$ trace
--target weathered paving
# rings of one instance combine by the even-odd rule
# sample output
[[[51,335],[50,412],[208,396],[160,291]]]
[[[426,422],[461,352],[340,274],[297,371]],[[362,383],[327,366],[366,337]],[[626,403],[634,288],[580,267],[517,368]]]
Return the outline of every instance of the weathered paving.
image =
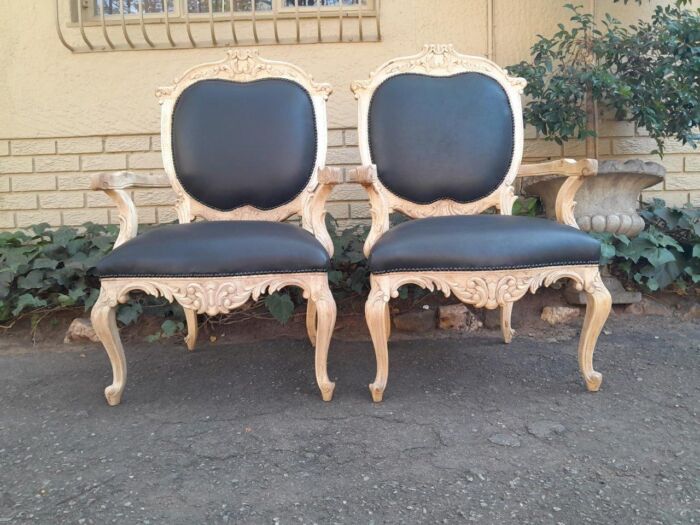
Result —
[[[203,343],[200,350],[189,354],[180,343],[127,345],[129,379],[122,406],[109,408],[101,395],[108,380],[108,360],[98,346],[22,349],[0,338],[0,523],[418,523],[700,523],[700,380],[700,325],[673,319],[611,318],[594,360],[605,379],[598,395],[585,392],[575,361],[575,341],[553,327],[550,337],[529,337],[525,328],[508,347],[500,343],[498,332],[480,331],[458,339],[397,341],[392,344],[390,377],[384,404],[372,405],[367,387],[373,375],[373,358],[369,343],[336,341],[331,346],[330,371],[337,384],[335,401],[323,404],[314,385],[312,350],[305,341],[284,340],[234,345]]]

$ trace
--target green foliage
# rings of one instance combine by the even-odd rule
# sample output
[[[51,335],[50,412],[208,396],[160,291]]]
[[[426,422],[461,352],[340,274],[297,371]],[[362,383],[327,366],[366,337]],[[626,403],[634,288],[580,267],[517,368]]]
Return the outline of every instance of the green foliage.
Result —
[[[364,243],[370,229],[365,225],[356,225],[338,232],[336,222],[332,217],[327,215],[326,224],[334,246],[334,254],[332,262],[332,269],[329,273],[329,281],[334,295],[341,299],[356,294],[361,295],[369,291],[369,272],[363,250]]]
[[[31,228],[32,233],[16,232],[0,234],[0,322],[7,322],[26,314],[63,307],[78,306],[88,310],[99,296],[99,282],[94,269],[97,262],[112,249],[117,233],[116,226],[100,226],[89,223],[78,229],[65,227],[52,230],[46,223]],[[334,219],[329,216],[327,222],[335,248],[335,255],[329,277],[334,294],[340,299],[356,294],[363,294],[368,290],[369,274],[362,248],[369,228],[361,225],[338,232]],[[183,314],[180,308],[165,301],[143,294],[133,293],[130,302],[119,306],[116,319],[123,325],[133,324],[145,313],[166,319],[157,333],[149,336],[148,340],[158,340],[183,330]],[[294,314],[295,305],[301,302],[299,294],[294,290],[272,293],[263,301],[270,314],[282,324],[288,322]]]
[[[177,334],[183,332],[185,327],[183,322],[169,319],[162,323],[160,331],[146,337],[147,342],[155,342],[162,339],[166,339],[172,337]]]
[[[559,30],[550,39],[541,35],[531,49],[531,60],[508,67],[510,74],[523,77],[529,82],[524,92],[530,99],[524,109],[525,120],[539,130],[546,138],[560,144],[572,138],[581,140],[594,135],[591,107],[586,104],[588,96],[600,104],[614,109],[616,118],[633,122],[638,126],[645,127],[658,146],[658,153],[663,154],[664,139],[670,137],[695,146],[698,140],[696,129],[700,123],[700,9],[683,9],[684,0],[678,0],[674,5],[656,7],[651,20],[626,27],[607,13],[602,24],[598,24],[590,13],[583,12],[582,7],[570,4],[564,5],[571,13],[569,27],[559,23]]]
[[[543,211],[541,201],[536,197],[519,197],[515,202],[513,206],[512,213],[514,215],[534,217],[541,215]]]
[[[656,199],[641,212],[647,225],[646,229],[636,238],[630,239],[624,235],[604,234],[593,234],[603,242],[601,264],[611,264],[612,268],[648,291],[654,291],[670,287],[683,291],[700,283],[700,210],[689,207],[666,207],[662,200]]]
[[[6,323],[25,315],[34,315],[53,309],[71,307],[90,308],[99,294],[99,281],[95,273],[95,264],[111,250],[117,233],[116,227],[88,224],[78,229],[64,227],[52,230],[45,224],[32,227],[30,232],[0,233],[0,321]],[[672,286],[681,289],[700,283],[700,211],[692,208],[668,208],[661,200],[656,200],[641,212],[648,226],[635,240],[619,235],[597,235],[603,243],[602,264],[610,264],[619,272],[646,289],[655,290]],[[365,295],[369,288],[369,272],[363,248],[369,229],[367,225],[358,225],[339,231],[335,220],[329,216],[326,223],[334,245],[334,254],[329,279],[334,296],[339,300]],[[123,325],[133,324],[145,313],[165,319],[159,331],[147,338],[153,341],[169,337],[184,330],[183,311],[177,306],[144,294],[133,294],[131,300],[118,308],[117,319]],[[296,290],[272,293],[263,301],[270,314],[283,324],[289,321],[301,299]],[[513,207],[514,214],[532,216],[541,215],[541,204],[537,198],[520,198]],[[402,287],[399,297],[420,300],[427,292],[416,287]],[[392,214],[392,224],[402,222],[406,218]]]
[[[273,316],[277,320],[282,324],[286,324],[290,320],[294,313],[295,305],[289,293],[285,292],[277,292],[266,296],[264,301],[268,310]]]
[[[80,231],[66,227],[51,230],[47,224],[34,225],[28,233],[20,232],[0,233],[0,322],[5,322],[30,311],[73,306],[88,309],[96,300],[100,284],[94,272],[94,266],[112,247],[117,229],[112,226],[100,226],[88,222]]]

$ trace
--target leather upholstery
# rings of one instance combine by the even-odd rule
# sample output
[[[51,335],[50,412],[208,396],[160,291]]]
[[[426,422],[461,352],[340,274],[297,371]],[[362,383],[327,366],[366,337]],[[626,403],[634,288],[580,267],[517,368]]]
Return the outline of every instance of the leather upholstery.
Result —
[[[485,197],[498,187],[505,177],[511,164],[514,150],[514,125],[513,116],[506,93],[497,81],[483,74],[470,72],[447,77],[437,77],[415,74],[402,74],[387,79],[375,91],[370,104],[369,117],[369,141],[372,159],[377,166],[379,179],[391,192],[409,201],[424,204],[447,198],[460,202],[470,202]]]
[[[178,98],[173,114],[172,131],[172,147],[176,174],[185,191],[196,200],[212,208],[227,211],[246,205],[262,209],[271,209],[293,200],[306,186],[315,167],[317,148],[317,137],[314,108],[309,95],[303,87],[291,81],[282,79],[266,79],[244,83],[209,78],[191,85]]]
[[[106,256],[97,266],[97,274],[102,277],[173,277],[230,276],[264,274],[308,272],[326,272],[330,265],[328,253],[312,234],[293,224],[261,221],[215,221],[167,225],[152,229],[121,245]]]
[[[528,217],[491,215],[435,217],[409,221],[392,228],[380,238],[371,251],[369,267],[374,274],[403,271],[440,270],[444,271],[495,270],[568,265],[598,264],[600,255],[600,243],[591,236],[574,228],[548,220]]]

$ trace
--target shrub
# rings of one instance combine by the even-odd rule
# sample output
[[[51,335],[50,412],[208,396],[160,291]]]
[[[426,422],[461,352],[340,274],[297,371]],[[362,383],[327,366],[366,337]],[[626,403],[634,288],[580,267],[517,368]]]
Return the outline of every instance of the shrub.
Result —
[[[650,137],[656,140],[659,154],[663,154],[664,139],[671,138],[696,146],[698,141],[697,128],[700,123],[700,48],[697,44],[700,34],[700,9],[690,8],[690,0],[676,0],[670,5],[656,7],[650,20],[626,27],[607,13],[601,24],[580,5],[567,4],[563,6],[571,12],[569,25],[558,24],[559,30],[549,38],[540,35],[531,49],[531,59],[508,67],[510,74],[525,78],[528,82],[525,92],[529,99],[524,108],[524,120],[534,126],[548,140],[553,140],[560,144],[572,138],[586,140],[586,156],[593,157],[595,153],[594,142],[595,103],[614,109],[616,119],[629,121],[646,129]]]
[[[103,226],[87,223],[83,227],[50,229],[47,224],[34,225],[29,232],[0,232],[0,322],[9,325],[21,316],[43,314],[59,308],[74,307],[88,311],[99,295],[99,281],[95,272],[95,264],[111,250],[117,235],[117,226]],[[593,234],[603,242],[602,264],[610,264],[614,271],[643,289],[653,291],[669,287],[681,291],[700,283],[700,210],[689,208],[668,208],[662,200],[655,200],[641,211],[647,225],[646,230],[633,240],[622,235]],[[334,219],[328,215],[327,226],[335,248],[329,280],[334,295],[338,301],[365,296],[369,288],[369,272],[362,248],[370,227],[362,224],[339,231]],[[149,337],[151,341],[172,335],[184,328],[184,317],[181,308],[162,299],[142,294],[132,294],[132,300],[118,308],[117,319],[123,326],[133,323],[146,311],[165,319],[159,332]],[[293,316],[295,307],[303,302],[300,293],[293,288],[266,296],[264,304],[270,314],[281,323],[286,323]],[[537,216],[541,208],[537,198],[518,199],[514,214]],[[401,287],[400,297],[405,299],[411,294],[416,301],[427,293],[418,287]],[[393,225],[406,219],[402,215],[391,215]]]

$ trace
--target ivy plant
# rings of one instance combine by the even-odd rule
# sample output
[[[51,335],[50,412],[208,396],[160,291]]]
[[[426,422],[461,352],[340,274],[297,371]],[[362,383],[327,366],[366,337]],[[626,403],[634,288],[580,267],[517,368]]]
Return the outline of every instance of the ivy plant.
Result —
[[[698,140],[697,128],[700,122],[700,9],[689,7],[689,0],[676,0],[672,5],[656,6],[651,20],[626,27],[607,13],[600,24],[581,5],[565,4],[565,8],[571,13],[568,26],[558,23],[558,31],[549,38],[540,35],[532,47],[530,60],[508,67],[510,74],[525,78],[529,82],[524,93],[530,98],[524,108],[524,118],[546,138],[560,144],[571,139],[586,140],[586,156],[595,157],[595,130],[596,106],[613,108],[617,119],[630,121],[645,129],[657,143],[657,153],[663,155],[664,139],[673,138],[696,147]]]
[[[652,203],[645,205],[641,213],[646,223],[646,229],[636,237],[631,239],[623,235],[606,234],[593,234],[602,241],[602,253],[601,264],[605,265],[610,264],[614,270],[648,291],[655,291],[669,287],[685,292],[690,287],[697,287],[700,282],[700,210],[690,207],[667,207],[661,199],[655,199]]]

